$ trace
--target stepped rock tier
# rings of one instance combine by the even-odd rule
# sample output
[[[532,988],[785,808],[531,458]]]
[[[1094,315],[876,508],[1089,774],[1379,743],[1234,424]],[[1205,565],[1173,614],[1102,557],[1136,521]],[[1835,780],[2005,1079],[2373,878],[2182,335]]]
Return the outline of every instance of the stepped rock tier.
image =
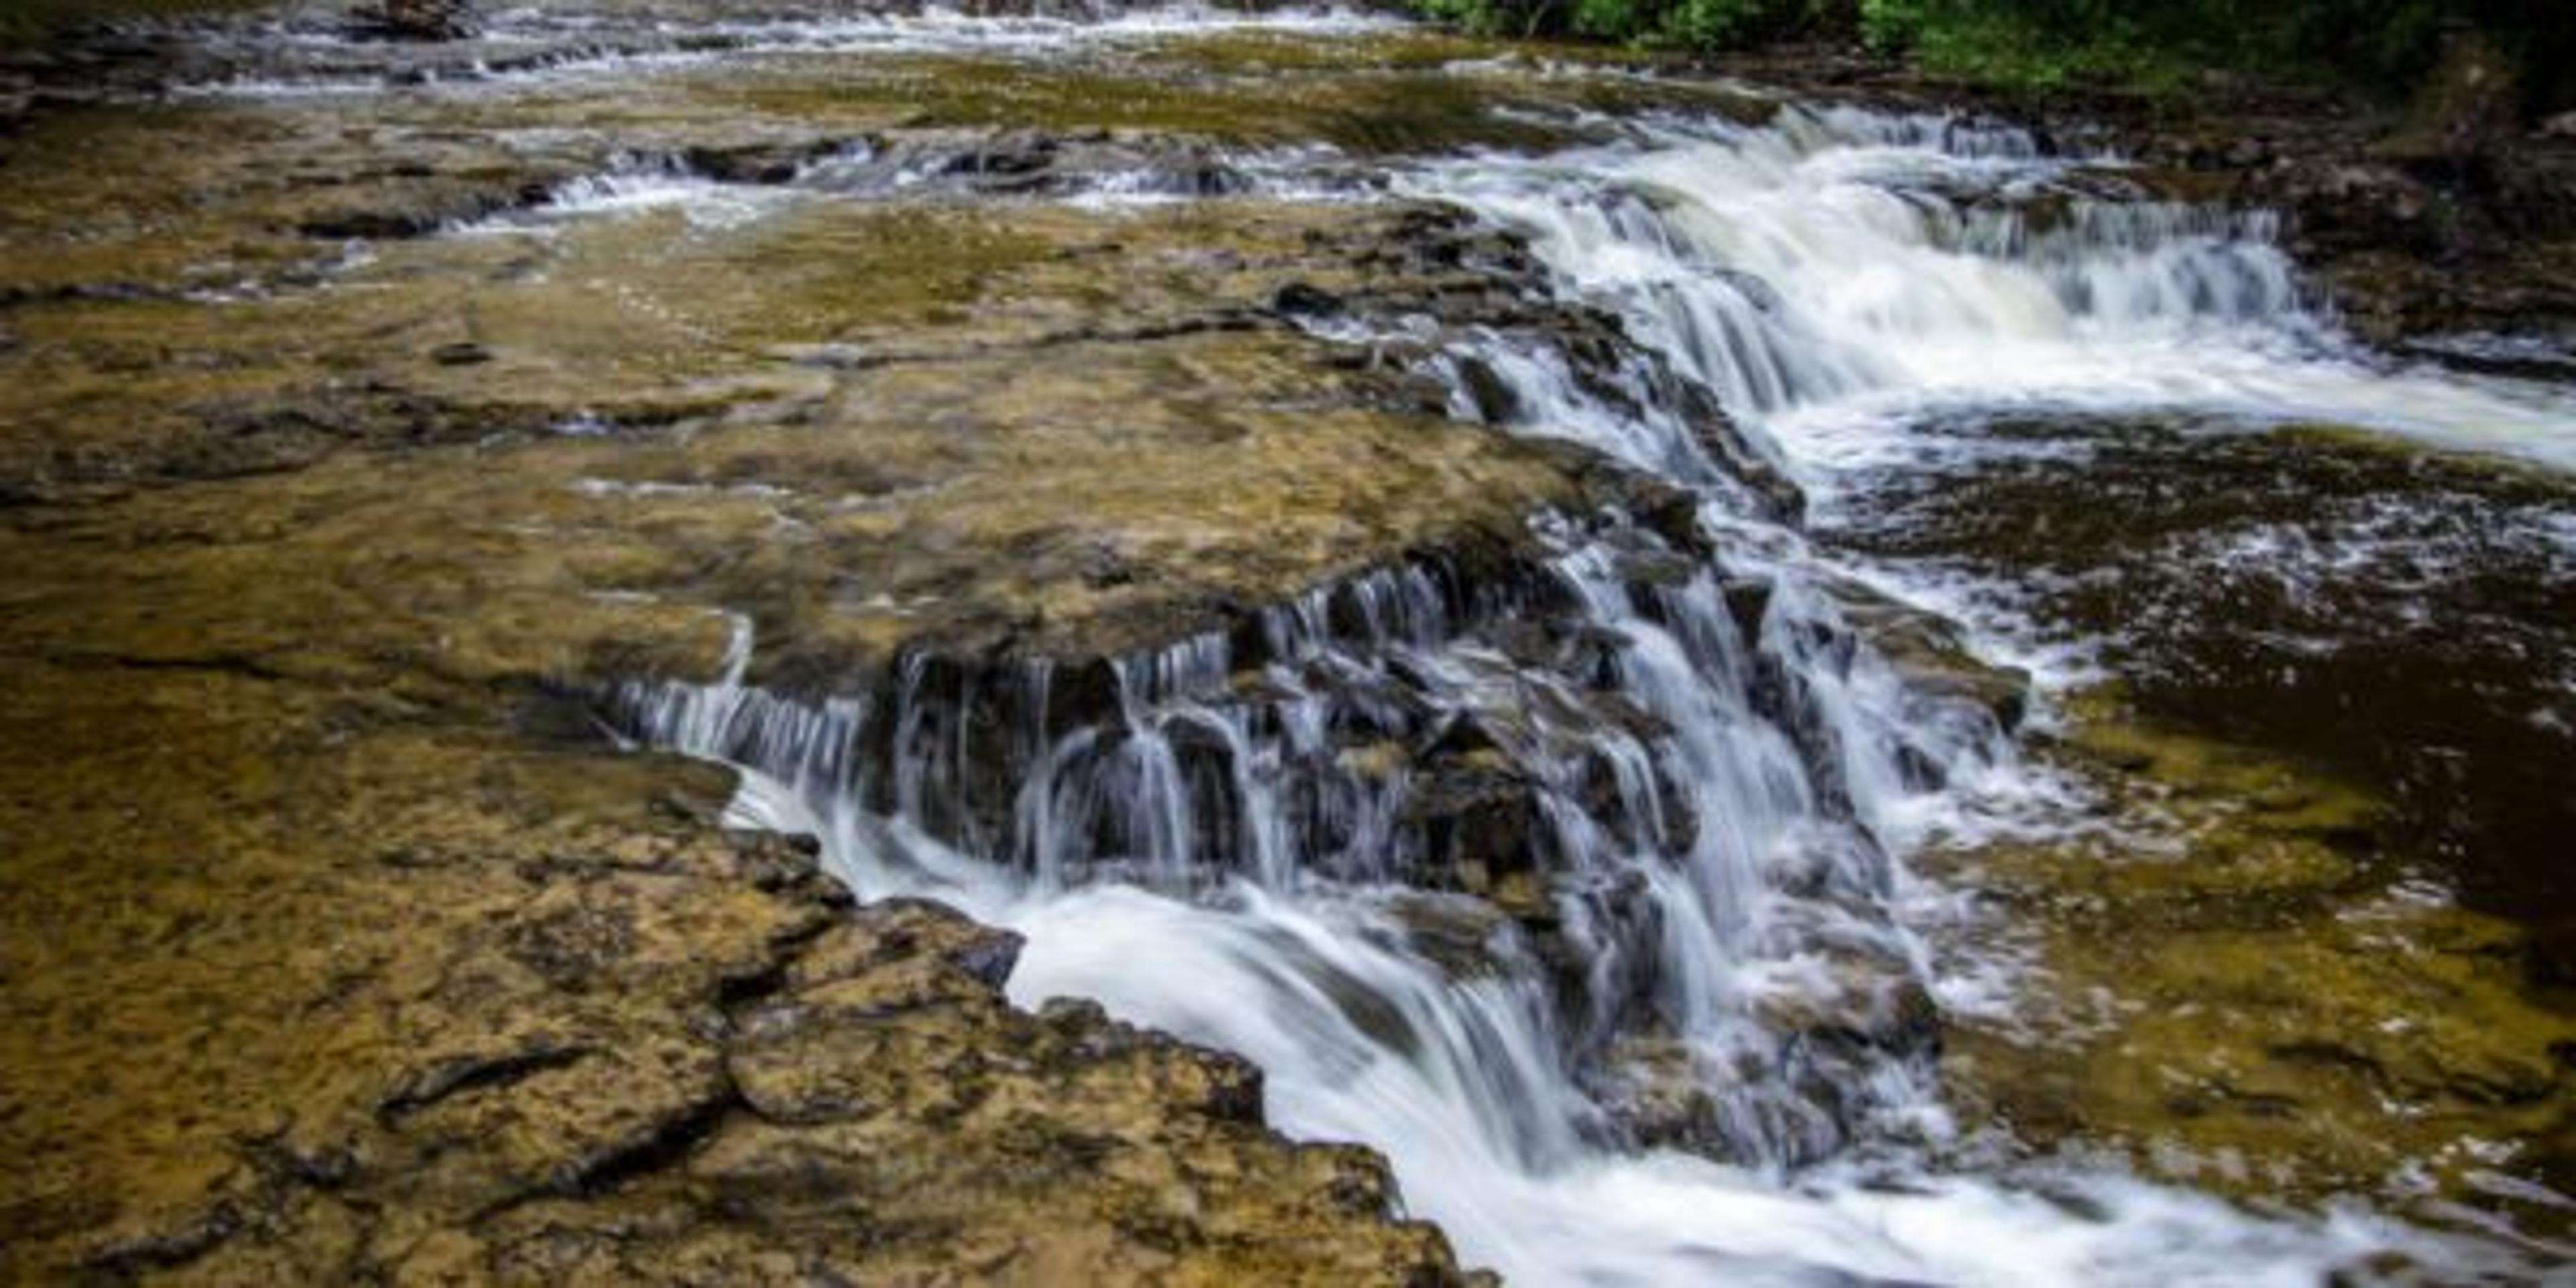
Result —
[[[1857,104],[1739,84],[1638,52],[1491,43],[1367,14],[575,1],[262,9],[82,34],[0,70],[0,934],[0,1278],[33,1282],[2180,1282],[2537,1280],[2565,1270],[2575,1124],[2563,878],[2540,856],[2576,761],[2576,414],[2546,336],[2488,337],[2530,363],[2406,363],[2363,346],[2292,254],[2321,230],[2096,147],[1913,102]]]

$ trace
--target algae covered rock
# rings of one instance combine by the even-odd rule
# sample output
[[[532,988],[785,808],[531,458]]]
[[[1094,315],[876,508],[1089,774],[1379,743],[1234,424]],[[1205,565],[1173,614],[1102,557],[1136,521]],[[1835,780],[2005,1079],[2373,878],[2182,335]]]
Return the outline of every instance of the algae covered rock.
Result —
[[[2398,1205],[2463,1199],[2512,1208],[2523,1199],[2494,1176],[2563,1177],[2576,1155],[2576,1107],[2567,1078],[2576,1025],[2526,982],[2517,927],[2457,906],[2437,887],[2412,880],[2369,846],[2384,824],[2385,806],[2350,787],[2260,753],[2146,725],[2109,693],[2087,697],[2059,755],[2121,792],[2127,818],[2156,820],[2142,836],[2054,846],[1989,846],[1949,860],[2041,935],[2032,1008],[2017,1022],[1970,1018],[1951,1029],[1943,1070],[1957,1098],[2038,1146],[2111,1146],[2154,1173],[2252,1197],[2369,1194]]]
[[[138,671],[109,699],[67,669],[47,673],[60,699],[12,719],[11,746],[42,750],[0,765],[9,807],[10,998],[13,1086],[87,1086],[88,1095],[12,1096],[2,1133],[21,1161],[6,1192],[12,1276],[138,1275],[189,1280],[768,1277],[792,1266],[868,1277],[974,1263],[994,1274],[1440,1281],[1455,1272],[1435,1231],[1387,1222],[1393,1191],[1378,1160],[1357,1150],[1291,1146],[1263,1130],[1257,1072],[1077,1007],[1031,1016],[1002,999],[1012,939],[924,903],[856,909],[795,839],[718,831],[725,771],[584,748],[528,748],[475,721],[445,728],[339,713],[316,687],[277,677],[180,668]],[[131,775],[162,785],[149,816],[80,785]]]
[[[910,128],[878,98],[819,121],[737,113],[740,82],[638,84],[624,114],[585,85],[512,95],[388,94],[322,106],[223,99],[43,114],[11,144],[56,177],[0,217],[0,563],[0,675],[20,697],[0,719],[0,959],[11,1048],[0,1144],[21,1162],[0,1185],[0,1277],[455,1281],[984,1277],[1202,1282],[1445,1282],[1460,1275],[1437,1231],[1403,1222],[1383,1163],[1351,1146],[1293,1146],[1264,1129],[1256,1071],[1069,1004],[1031,1015],[1003,1001],[1009,940],[923,904],[854,909],[806,845],[721,831],[727,772],[617,751],[587,700],[616,681],[715,676],[740,623],[759,634],[758,678],[823,696],[869,689],[901,657],[1099,656],[1243,622],[1246,608],[1420,554],[1503,561],[1538,511],[1591,504],[1605,481],[1576,460],[1427,414],[1404,373],[1367,368],[1270,306],[1292,280],[1353,300],[1434,298],[1459,272],[1403,240],[1456,234],[1413,210],[1211,196],[1130,211],[984,191],[905,204],[788,181],[861,134]],[[758,217],[728,223],[679,206],[590,213],[569,184],[632,150],[690,155]],[[1037,142],[925,125],[913,141],[1077,185],[1098,168],[1186,154],[1154,139]]]

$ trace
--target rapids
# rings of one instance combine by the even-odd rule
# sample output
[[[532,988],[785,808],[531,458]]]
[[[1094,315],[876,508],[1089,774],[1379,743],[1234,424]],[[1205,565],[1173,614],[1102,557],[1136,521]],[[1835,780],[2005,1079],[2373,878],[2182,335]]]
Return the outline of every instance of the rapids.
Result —
[[[1528,240],[1561,298],[1616,314],[1643,353],[1608,371],[1537,336],[1470,329],[1431,336],[1454,416],[1584,442],[1695,493],[1707,547],[1694,550],[1623,515],[1561,520],[1545,534],[1552,556],[1515,585],[1475,586],[1437,566],[1391,568],[1264,610],[1257,638],[1206,635],[1116,662],[1111,716],[1054,728],[1050,667],[1031,661],[983,694],[916,659],[881,697],[807,707],[743,683],[755,640],[738,621],[731,671],[715,685],[629,685],[618,704],[638,739],[745,767],[738,822],[820,835],[832,866],[864,897],[927,893],[1028,936],[1012,995],[1094,997],[1119,1015],[1250,1056],[1265,1071],[1271,1121],[1296,1137],[1363,1140],[1392,1159],[1411,1213],[1438,1221],[1466,1259],[1527,1283],[2307,1283],[2404,1258],[2441,1281],[2540,1274],[2552,1251],[2425,1229],[2353,1204],[2263,1212],[2079,1158],[2019,1159],[1944,1107],[1916,998],[1954,1009],[2013,1007],[2014,961],[1933,948],[1958,901],[1908,864],[1925,847],[2090,826],[2083,790],[2029,764],[1989,711],[1913,690],[1846,615],[1849,584],[1977,616],[1979,646],[2061,685],[2079,674],[2044,631],[1906,567],[1852,556],[1748,505],[1730,464],[1692,433],[1673,378],[1732,413],[1753,457],[1797,481],[1819,520],[1867,502],[1872,479],[1964,454],[2075,450],[1914,430],[1965,413],[2207,412],[2246,434],[2289,421],[2334,420],[2432,446],[2576,469],[2576,401],[2559,389],[2395,365],[2343,339],[2277,246],[2268,216],[2180,207],[2124,185],[2116,158],[2053,156],[2011,127],[1790,104],[1765,124],[1673,114],[1602,124],[1605,141],[1541,154],[1497,151],[1387,162],[1375,183],[1398,196],[1456,204]],[[1535,831],[1577,980],[1552,985],[1547,949],[1508,925],[1483,936],[1469,962],[1438,950],[1410,882],[1439,860],[1399,824],[1429,784],[1350,754],[1356,729],[1405,740],[1466,727],[1541,788]],[[1640,1037],[1666,1044],[1712,1105],[1689,1150],[1623,1127],[1624,1061]],[[649,199],[759,218],[711,182],[655,175],[564,190],[549,218],[601,216]],[[904,31],[903,40],[1037,42],[1133,34],[953,21]],[[1422,337],[1402,319],[1329,320],[1316,332],[1358,348]],[[1537,656],[1509,644],[1508,622],[1561,622],[1589,648]],[[1862,1040],[1822,1040],[1789,1019],[1822,1008]],[[811,39],[844,54],[877,38],[825,31]],[[1012,765],[1003,801],[969,767]]]

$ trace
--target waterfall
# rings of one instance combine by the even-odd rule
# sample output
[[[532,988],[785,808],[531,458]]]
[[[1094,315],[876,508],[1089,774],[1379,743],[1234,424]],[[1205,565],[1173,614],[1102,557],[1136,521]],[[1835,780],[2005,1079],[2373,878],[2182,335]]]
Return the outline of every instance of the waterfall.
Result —
[[[1848,1282],[1851,1277],[1968,1282],[2305,1283],[2325,1267],[2395,1246],[2430,1255],[2425,1238],[2349,1213],[2316,1228],[2259,1221],[2215,1201],[2099,1173],[2044,1174],[2008,1184],[1928,1170],[1906,1145],[1949,1130],[1928,1098],[1927,1032],[1908,1020],[1926,966],[1888,909],[1892,858],[1867,824],[1929,794],[1925,764],[1970,776],[2000,751],[1991,722],[1908,720],[1902,691],[1810,588],[1775,584],[1749,630],[1707,567],[1670,586],[1621,580],[1619,543],[1642,535],[1571,530],[1528,597],[1598,631],[1603,652],[1582,665],[1529,668],[1479,638],[1507,617],[1460,625],[1430,579],[1384,575],[1312,595],[1262,614],[1257,680],[1232,673],[1234,639],[1213,635],[1119,661],[1104,718],[1000,760],[1023,764],[1004,838],[978,833],[959,712],[1009,709],[1042,724],[1053,673],[1044,663],[973,681],[909,660],[886,701],[789,702],[743,682],[748,630],[718,684],[630,684],[619,702],[643,739],[747,769],[730,822],[818,835],[834,870],[864,897],[928,894],[1029,936],[1014,997],[1095,996],[1128,1017],[1248,1055],[1264,1068],[1272,1121],[1302,1138],[1365,1140],[1389,1152],[1413,1213],[1439,1221],[1468,1259],[1527,1282]],[[1554,908],[1504,918],[1458,906],[1456,863],[1403,824],[1410,779],[1330,746],[1389,727],[1411,709],[1420,727],[1520,710],[1530,722],[1496,739],[1535,776]],[[1710,1097],[1698,1133],[1642,1144],[1620,1120],[1620,1037],[1655,1034]],[[1625,734],[1596,725],[1599,687],[1635,707]],[[888,746],[923,768],[885,773]]]
[[[1840,472],[1917,452],[1903,426],[1926,414],[2016,407],[2084,411],[2156,407],[2212,410],[2258,420],[2331,420],[2418,437],[2434,444],[2576,468],[2576,401],[2547,386],[2396,368],[2345,341],[2279,246],[2277,217],[2152,200],[2109,159],[2050,155],[2022,132],[1938,118],[1783,105],[1769,124],[1661,119],[1637,125],[1618,143],[1540,158],[1493,154],[1428,165],[1402,177],[1402,191],[1464,205],[1527,238],[1566,297],[1610,308],[1645,346],[1713,393],[1807,484],[1830,497]]]
[[[1681,528],[1618,513],[1543,519],[1526,567],[1469,571],[1426,560],[1352,576],[1161,649],[1094,663],[1024,658],[979,669],[917,653],[862,696],[799,703],[748,684],[749,627],[717,684],[629,684],[615,704],[639,739],[745,768],[735,822],[815,833],[835,870],[864,897],[927,893],[1029,936],[1013,996],[1089,995],[1123,1016],[1248,1055],[1266,1070],[1271,1120],[1297,1137],[1364,1140],[1389,1154],[1413,1213],[1440,1221],[1467,1259],[1529,1282],[2305,1283],[2388,1249],[2467,1275],[2483,1255],[2356,1212],[2267,1220],[2192,1193],[2071,1167],[1966,1175],[1932,1161],[1955,1133],[1930,1094],[1939,979],[1897,910],[1907,850],[1931,830],[1975,827],[1978,797],[2016,782],[2010,739],[1989,711],[1903,684],[1754,477],[1778,469],[1831,494],[1837,467],[1903,450],[1902,414],[1935,405],[2205,403],[2339,414],[2391,389],[2405,431],[2561,452],[2532,396],[2369,370],[2304,296],[2265,219],[2069,193],[2074,166],[2013,131],[1928,118],[1786,108],[1767,126],[1657,121],[1619,144],[1543,158],[1483,156],[1420,166],[1401,185],[1473,209],[1529,238],[1567,299],[1608,307],[1638,343],[1605,367],[1535,336],[1485,328],[1438,336],[1427,367],[1449,381],[1453,415],[1581,441],[1692,491],[1700,512]]]
[[[1695,1068],[1726,1071],[1703,1140],[1742,1162],[1776,1171],[1828,1155],[1923,1070],[1872,1081],[1863,1065],[1923,1058],[1921,954],[1890,917],[1891,863],[1869,824],[1930,777],[2004,755],[1992,720],[1918,725],[1860,708],[1905,697],[1820,597],[1776,567],[1735,587],[1646,530],[1617,521],[1550,534],[1562,550],[1517,587],[1480,590],[1411,566],[1365,574],[1263,612],[1244,643],[1211,633],[1107,664],[1113,699],[1067,729],[1049,729],[1054,668],[1039,660],[990,676],[966,676],[908,656],[880,710],[862,701],[799,707],[741,683],[739,662],[717,686],[633,686],[623,697],[632,726],[651,742],[760,769],[842,854],[880,843],[879,813],[954,870],[964,854],[1040,894],[1114,880],[1183,898],[1400,900],[1420,890],[1486,894],[1520,916],[1487,928],[1516,985],[1483,1004],[1521,1012],[1470,1026],[1476,1049],[1544,1050],[1567,1066],[1514,1074],[1559,1088],[1547,1157],[1580,1131],[1616,1135],[1581,1083],[1617,1079],[1606,1052],[1642,1028],[1678,1044]],[[1505,648],[1487,628],[1536,620],[1564,639]],[[868,894],[909,878],[860,865],[851,874]],[[860,769],[882,755],[892,783],[871,786]],[[1541,948],[1578,968],[1540,966]],[[1417,1034],[1415,1051],[1455,1044]],[[1532,986],[1555,974],[1556,997]]]

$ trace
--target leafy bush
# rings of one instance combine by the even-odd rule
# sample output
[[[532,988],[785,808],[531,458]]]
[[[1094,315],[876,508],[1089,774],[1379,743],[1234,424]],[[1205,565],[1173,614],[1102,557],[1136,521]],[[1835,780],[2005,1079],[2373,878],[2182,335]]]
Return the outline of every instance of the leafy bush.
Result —
[[[1912,48],[1921,40],[1927,21],[1927,0],[1860,0],[1859,13],[1860,33],[1871,47],[1882,52],[1894,52]]]
[[[1478,30],[1520,35],[1565,34],[1703,50],[1736,48],[1789,36],[1819,36],[1859,41],[1882,53],[1912,55],[1929,68],[1994,83],[2044,88],[2074,80],[2179,87],[2197,67],[2220,67],[2341,77],[2400,93],[2434,64],[2447,22],[2473,23],[2518,53],[2533,92],[2530,107],[2551,111],[2576,98],[2576,79],[2560,70],[2576,62],[2576,0],[2284,0],[2255,4],[2232,0],[1414,0],[1422,12]]]
[[[205,12],[250,8],[259,0],[0,0],[0,49],[36,43],[66,29],[138,19],[185,18]]]
[[[1829,28],[1827,16],[1839,7],[1831,0],[1412,0],[1418,13],[1481,33],[1520,35],[1570,35],[1705,50],[1721,49]]]
[[[1659,25],[1662,33],[1677,44],[1699,48],[1717,48],[1735,44],[1780,19],[1782,6],[1774,0],[1679,0],[1664,11]]]

